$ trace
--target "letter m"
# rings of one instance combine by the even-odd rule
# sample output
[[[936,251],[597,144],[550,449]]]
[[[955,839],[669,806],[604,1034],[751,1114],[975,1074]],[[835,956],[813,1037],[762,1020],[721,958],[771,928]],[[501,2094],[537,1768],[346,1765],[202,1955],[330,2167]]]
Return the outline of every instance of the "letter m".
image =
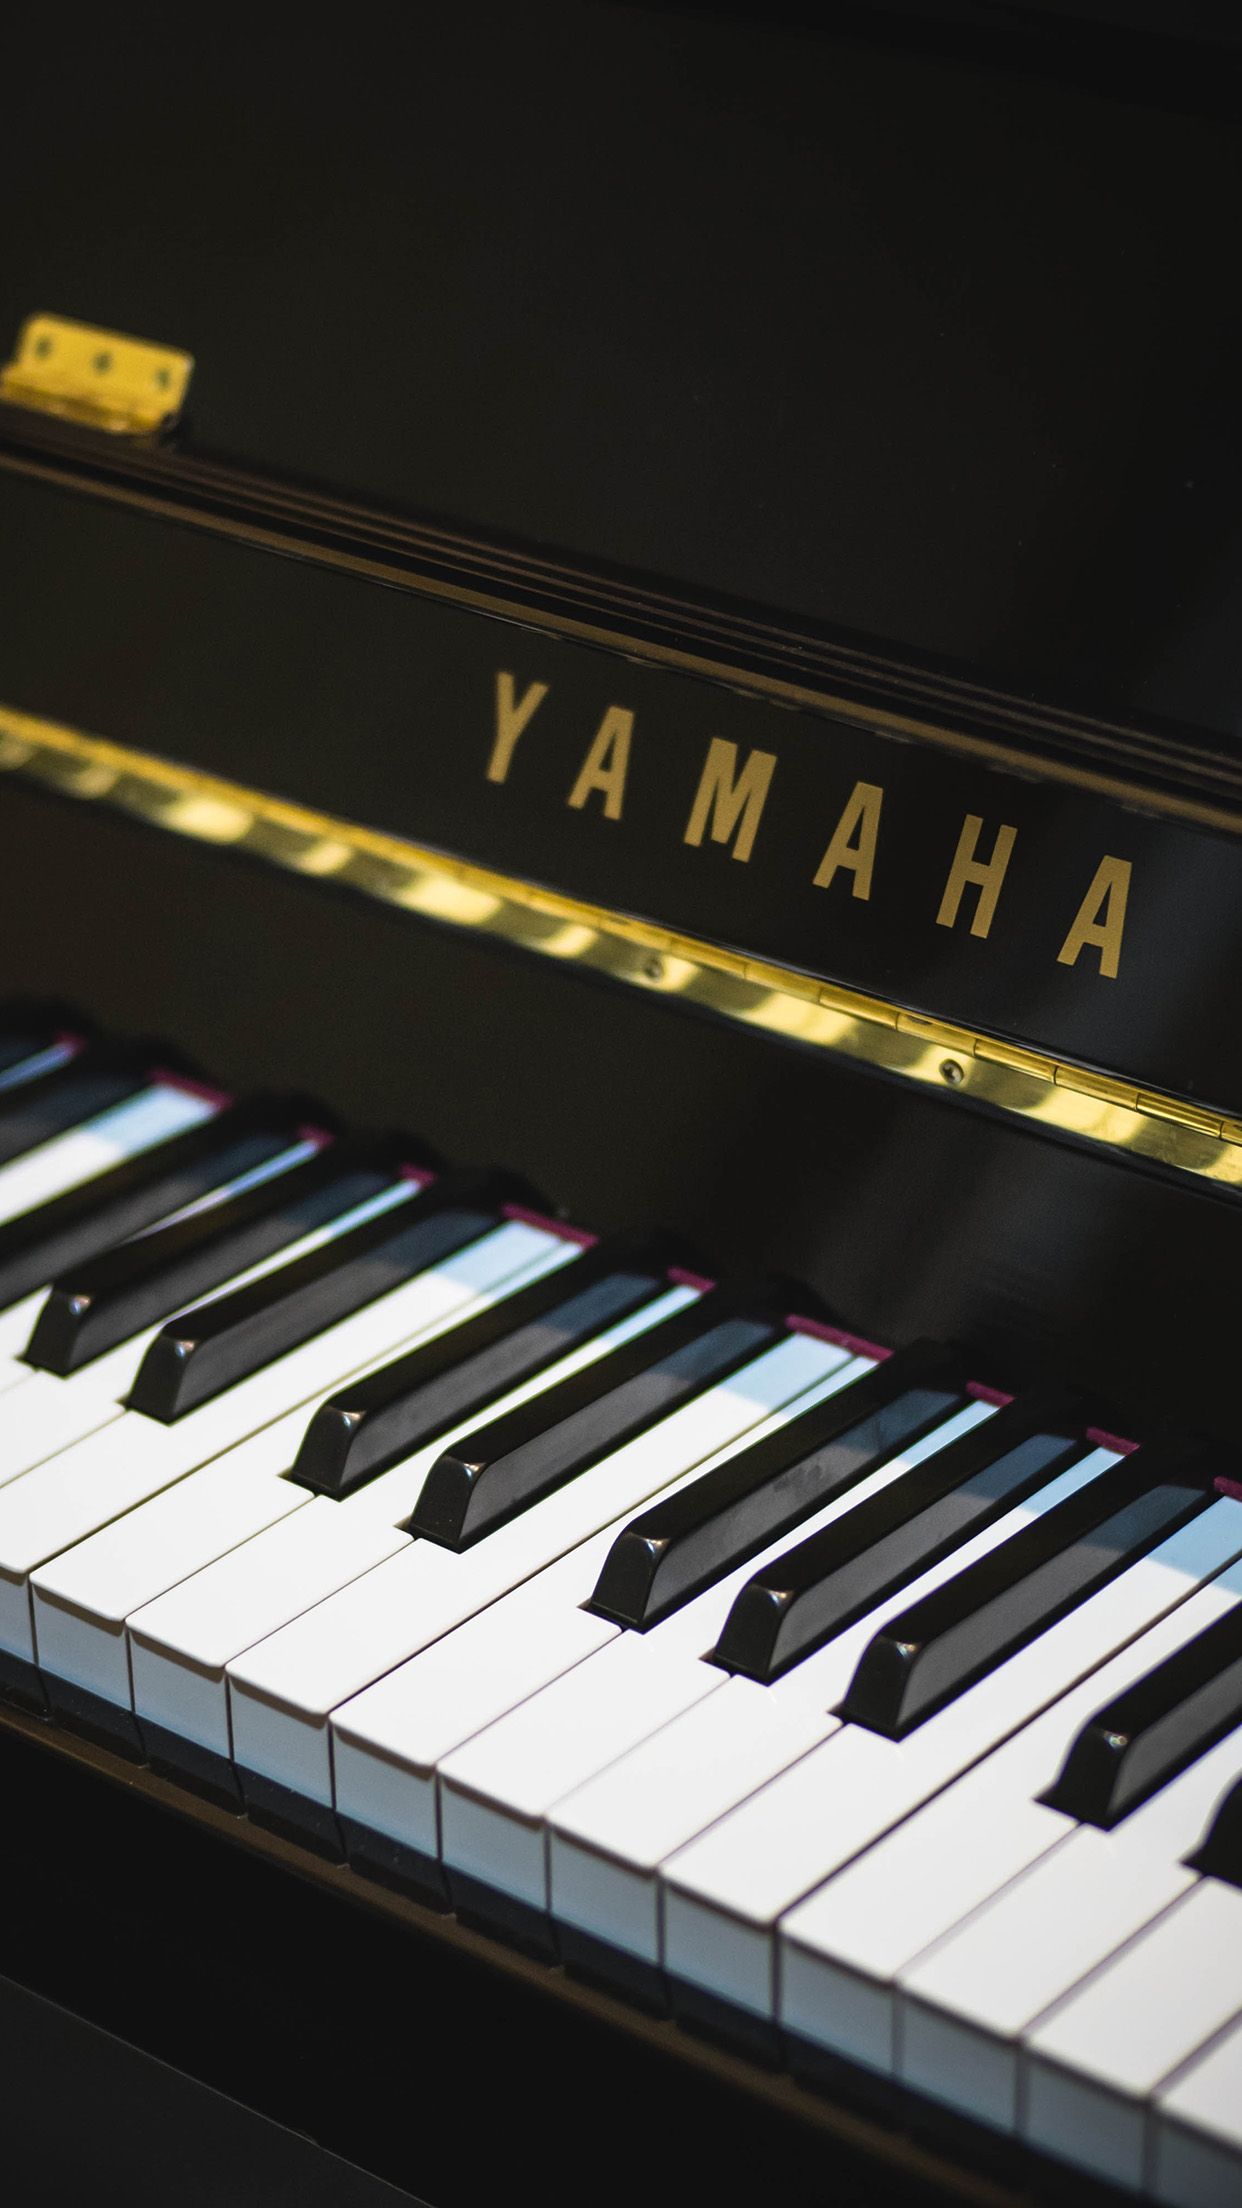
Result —
[[[713,738],[702,771],[683,841],[699,847],[706,832],[717,844],[733,842],[732,857],[744,862],[749,860],[776,762],[776,755],[758,749],[749,752],[739,772],[737,746],[729,741]]]

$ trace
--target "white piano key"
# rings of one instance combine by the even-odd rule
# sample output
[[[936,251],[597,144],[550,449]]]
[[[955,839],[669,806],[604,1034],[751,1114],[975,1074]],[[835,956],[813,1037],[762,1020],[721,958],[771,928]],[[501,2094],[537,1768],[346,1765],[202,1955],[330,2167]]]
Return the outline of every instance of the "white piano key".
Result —
[[[228,1668],[236,1760],[319,1803],[331,1803],[329,1712],[388,1671],[688,1470],[823,1373],[825,1344],[795,1333],[712,1390],[554,1492],[531,1509],[460,1554],[420,1540],[260,1644]]]
[[[1140,2190],[1145,2181],[1148,2108],[1157,2089],[1242,2010],[1242,1891],[1204,1877],[1030,2031],[1027,2040],[1021,2132],[1035,2144],[1113,2182]]]
[[[1112,1835],[1091,1829],[1055,1849],[1010,1893],[984,1909],[953,1943],[954,1953],[929,1959],[903,1988],[897,2040],[900,2076],[911,2086],[1001,2130],[1012,2130],[1017,2120],[1019,2047],[1005,2026],[1050,2006],[1057,1993],[1083,1978],[1195,1884],[1192,1872],[1141,1850],[1125,1850]],[[998,1984],[983,1990],[978,1983],[978,1936],[985,1925],[996,1940],[992,1961]],[[974,2020],[991,2009],[1001,2012],[997,2023]]]
[[[437,1767],[455,1749],[590,1655],[618,1639],[622,1628],[584,1611],[617,1530],[608,1527],[343,1705],[331,1718],[337,1807],[343,1814],[420,1850],[434,1853],[439,1826]],[[825,1347],[826,1376],[718,1454],[721,1459],[738,1453],[868,1366]],[[668,1493],[705,1474],[702,1462],[668,1485]],[[684,1610],[655,1631],[662,1637]]]
[[[403,1529],[430,1468],[449,1440],[478,1426],[479,1411],[341,1501],[288,1488],[297,1510],[237,1553],[201,1557],[195,1574],[165,1598],[155,1597],[129,1619],[137,1713],[173,1731],[184,1730],[187,1694],[193,1698],[195,1731],[188,1737],[222,1755],[230,1752],[226,1664],[405,1545],[409,1538]],[[497,1400],[487,1417],[517,1406],[693,1302],[696,1290],[677,1286]],[[526,1283],[527,1272],[503,1278],[456,1314],[462,1319]],[[285,1464],[292,1462],[309,1414],[304,1406],[278,1429]]]
[[[63,1554],[31,1577],[35,1654],[41,1668],[126,1708],[130,1705],[130,1673],[124,1626],[127,1612],[194,1570],[206,1548],[217,1555],[296,1510],[304,1498],[281,1474],[288,1452],[280,1447],[273,1463],[269,1428]]]
[[[297,1507],[281,1524],[249,1540],[129,1616],[127,1626],[132,1671],[133,1705],[138,1717],[226,1758],[232,1754],[226,1664],[248,1647],[409,1545],[409,1535],[382,1521],[355,1516],[323,1498],[313,1499],[285,1483]]]
[[[1193,1848],[1218,1797],[1242,1773],[1242,1735],[1227,1738],[1112,1833],[1073,1825],[1058,1846],[902,1974],[897,2038],[900,2074],[907,2083],[1004,2130],[1017,2122],[1020,2039],[1039,2017],[1195,1883],[1181,1858]],[[973,2067],[979,2042],[987,2045],[986,2081],[963,2103],[958,2057]]]
[[[1062,1695],[1236,1556],[1242,1543],[1240,1506],[1221,1500],[962,1697],[962,1705],[974,1704],[944,1744],[963,1771],[971,1760],[969,1736],[986,1730],[998,1741]],[[926,1799],[956,1773],[948,1767],[939,1774],[912,1759],[904,1767],[873,1752],[894,1745],[854,1727],[808,1759],[795,1776],[798,1798],[786,1797],[789,1813],[819,1820],[823,1845],[817,1875],[807,1879],[805,1891],[829,1878],[864,1847]],[[831,1944],[821,1954],[817,1937],[820,1915],[831,1922],[828,1943],[835,1938],[835,1906],[830,1885],[823,1885],[785,1915],[781,1927],[781,2019],[788,2029],[836,2050],[834,2008],[843,1979]],[[876,1998],[888,2015],[887,1992],[872,1998],[870,1987],[851,1970],[848,1974],[851,2003],[869,2013],[868,2045],[876,2045]],[[935,1718],[901,1746],[909,1747],[941,1722]]]
[[[542,1822],[558,1800],[707,1696],[729,1688],[728,1675],[706,1660],[741,1585],[769,1559],[789,1547],[788,1532],[645,1634],[623,1633],[611,1646],[474,1739],[440,1768],[445,1861],[540,1909],[548,1905]],[[972,1404],[815,1513],[797,1530],[800,1539],[837,1519],[898,1478],[912,1465],[991,1415],[987,1405]],[[845,1383],[845,1373],[803,1396],[745,1439],[748,1447]],[[817,1710],[809,1736],[804,1722],[795,1734],[773,1729],[759,1753],[771,1755],[779,1738],[784,1759],[820,1736],[823,1723]],[[769,1690],[761,1689],[757,1699],[767,1712]],[[852,1378],[868,1367],[846,1368]]]
[[[769,1781],[784,1787],[758,1810],[763,1838],[755,1845],[749,1825],[737,1824],[713,1877],[735,1897],[742,1889],[750,1912],[762,1893],[762,1924],[746,1920],[732,1908],[737,1938],[717,1951],[729,1978],[729,1997],[765,2010],[771,2001],[770,1920],[819,1877],[820,1847],[832,1848],[832,1824],[883,1820],[854,1845],[859,1846],[903,1812],[886,1813],[889,1798],[909,1791],[912,1748],[938,1719],[900,1745],[845,1727],[830,1712],[845,1692],[858,1657],[879,1623],[997,1546],[1116,1461],[1103,1449],[1091,1453],[768,1687],[733,1677],[717,1696],[565,1797],[551,1813],[549,1855],[553,1912],[611,1945],[624,1946],[623,1927],[643,1923],[642,1957],[658,1960],[660,1903],[657,1875],[660,1866]],[[841,1791],[828,1782],[833,1814],[820,1801],[819,1767],[841,1750],[850,1753],[857,1739],[862,1772]],[[701,1949],[701,1928],[686,1918],[687,1952],[672,1968],[688,1967]],[[816,1798],[815,1820],[808,1824],[796,1799],[807,1784]]]
[[[1154,2126],[1149,2183],[1157,2198],[1169,2208],[1233,2208],[1242,2195],[1242,2026],[1232,2026],[1155,2095]]]
[[[818,1976],[820,2012],[832,2051],[890,2068],[896,2020],[894,1981],[917,1966],[925,1952],[944,1953],[940,1943],[1022,1873],[1079,1829],[1072,1820],[1036,1799],[1051,1785],[1077,1729],[1108,1699],[1231,1606],[1242,1586],[1242,1571],[1235,1567],[1188,1598],[820,1888],[786,1922],[786,1932],[814,1950],[815,1964],[798,1962],[795,1974]],[[1242,1514],[1223,1502],[1199,1521],[1198,1559],[1205,1572],[1217,1571],[1242,1544]],[[731,1820],[669,1870],[687,1878],[694,1905],[723,1907],[726,1897],[710,1880],[711,1865]],[[1173,1790],[1167,1789],[1120,1828],[1128,1844],[1157,1845]],[[839,2028],[828,1992],[836,1973],[848,1989],[848,2009]],[[867,2015],[865,2052],[848,2043],[848,2016]],[[932,2091],[926,2075],[916,2082]]]
[[[511,1220],[468,1248],[377,1299],[168,1426],[130,1411],[0,1491],[0,1646],[29,1661],[33,1656],[28,1575],[62,1551],[316,1394],[328,1391],[363,1363],[382,1356],[448,1322],[488,1278],[512,1273],[542,1257],[548,1264],[562,1261],[568,1244],[539,1228]]]
[[[622,1629],[580,1607],[608,1548],[611,1529],[562,1558],[340,1707],[332,1719],[335,1798],[339,1813],[435,1858],[440,1851],[437,1764],[470,1736],[617,1637]]]

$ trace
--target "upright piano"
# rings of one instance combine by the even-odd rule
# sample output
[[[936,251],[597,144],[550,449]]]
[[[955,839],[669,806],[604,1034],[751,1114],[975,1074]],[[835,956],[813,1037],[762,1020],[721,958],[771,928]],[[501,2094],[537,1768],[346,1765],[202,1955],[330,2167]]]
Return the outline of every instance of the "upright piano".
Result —
[[[1238,44],[1228,12],[1192,7],[697,9],[466,3],[328,20],[27,19],[12,46],[0,308],[0,1850],[0,2005],[7,2198],[470,2207],[503,2191],[569,2200],[1224,2204],[1242,2198],[1242,1457],[1237,1370],[1242,1180]]]

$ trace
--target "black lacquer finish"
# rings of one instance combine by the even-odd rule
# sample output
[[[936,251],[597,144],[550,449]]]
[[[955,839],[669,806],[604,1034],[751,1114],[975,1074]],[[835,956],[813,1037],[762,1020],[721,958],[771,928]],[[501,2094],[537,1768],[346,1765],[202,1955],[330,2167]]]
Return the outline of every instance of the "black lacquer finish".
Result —
[[[1236,1329],[1231,1300],[1216,1291],[1239,1267],[1239,1201],[1230,1191],[1089,1149],[1037,1126],[1009,1126],[957,1096],[919,1091],[686,1014],[680,1004],[512,954],[217,850],[178,843],[112,817],[8,785],[0,809],[0,855],[10,879],[42,894],[38,931],[0,937],[0,986],[63,994],[69,979],[108,1030],[174,1035],[231,1090],[304,1087],[350,1123],[412,1125],[446,1155],[506,1159],[571,1218],[611,1233],[673,1233],[712,1270],[780,1272],[802,1279],[872,1341],[902,1343],[926,1333],[962,1342],[975,1375],[1008,1389],[1052,1378],[1080,1385],[1103,1427],[1136,1437],[1192,1402],[1204,1424],[1228,1436],[1236,1427]],[[218,990],[222,964],[249,972],[244,997]],[[158,907],[178,948],[174,966],[147,921]],[[421,1045],[416,1055],[391,1047],[415,1016]],[[75,918],[85,896],[96,918],[85,939]],[[653,1115],[651,1066],[660,1067],[658,1118]],[[1195,1293],[1170,1294],[1171,1281],[1199,1283]]]
[[[0,518],[24,546],[20,601],[5,604],[0,659],[11,694],[28,710],[51,711],[145,746],[253,784],[256,760],[279,794],[724,945],[1231,1111],[1242,1094],[1242,1060],[1223,982],[1242,940],[1242,876],[1229,796],[1203,799],[1196,819],[1158,811],[1152,793],[1122,770],[1113,790],[1035,771],[1045,729],[1021,704],[963,693],[927,707],[937,725],[991,729],[983,753],[909,740],[840,710],[744,692],[726,655],[702,679],[644,660],[624,601],[607,651],[537,627],[519,574],[493,618],[439,596],[415,555],[400,588],[380,588],[316,557],[314,544],[291,530],[287,557],[160,520],[143,509],[48,492],[0,472]],[[145,666],[143,700],[61,703],[21,670],[23,656],[70,592],[88,632],[99,619],[101,574],[142,604],[160,598],[176,575],[178,619],[167,631],[167,663]],[[633,717],[622,812],[610,819],[601,798],[569,804],[608,709]],[[877,658],[863,683],[868,715],[901,720],[896,683]],[[763,784],[747,831],[723,800],[750,765]],[[795,642],[778,657],[778,685],[805,688],[809,647]],[[317,637],[323,680],[307,693],[302,638]],[[336,733],[364,715],[367,745],[342,748]],[[364,558],[350,516],[332,532]],[[522,724],[499,780],[506,728]],[[1176,781],[1178,754],[1152,746]],[[1030,757],[1012,750],[1017,725],[1025,728]],[[1085,729],[1066,739],[1071,752],[1090,747]]]
[[[460,1549],[714,1386],[780,1338],[784,1324],[763,1284],[743,1282],[713,1287],[688,1308],[661,1322],[608,1357],[449,1446],[430,1471],[409,1524],[411,1532]]]
[[[500,1222],[501,1206],[517,1194],[518,1184],[500,1173],[447,1174],[426,1190],[410,1184],[407,1194],[387,1209],[251,1282],[171,1319],[148,1348],[127,1401],[129,1408],[165,1422],[173,1421],[293,1348],[493,1230]]]
[[[1096,1713],[1077,1736],[1055,1783],[1044,1798],[1051,1806],[1085,1822],[1110,1830],[1242,1718],[1242,1608],[1235,1607]]]
[[[735,1598],[713,1656],[723,1667],[761,1681],[771,1680],[906,1582],[933,1565],[1057,1473],[1084,1450],[1070,1402],[1062,1392],[1039,1391],[1017,1401],[907,1471],[901,1478],[757,1572]]]
[[[1179,1441],[1144,1449],[1093,1478],[1074,1494],[886,1624],[865,1649],[840,1709],[843,1717],[898,1739],[1209,1505],[1211,1455],[1201,1444]]]
[[[1242,1091],[1234,985],[1239,939],[1238,808],[1238,287],[1228,282],[1242,199],[1232,58],[1101,19],[1060,36],[1045,12],[961,8],[951,31],[895,4],[747,24],[736,11],[466,5],[386,24],[384,41],[254,22],[245,52],[212,16],[194,22],[192,67],[170,67],[167,26],[27,15],[5,137],[21,196],[0,269],[0,343],[40,305],[193,348],[199,367],[179,443],[138,453],[0,416],[0,700],[565,887],[1234,1112]],[[876,1341],[961,1340],[977,1377],[1009,1387],[1071,1375],[1106,1425],[1142,1437],[1169,1411],[1235,1427],[1237,1199],[704,1021],[290,879],[5,785],[0,800],[0,984],[88,1005],[109,1029],[175,1035],[232,1088],[307,1083],[354,1124],[418,1124],[452,1156],[508,1158],[578,1219],[612,1232],[671,1226],[724,1266],[792,1271]],[[292,2198],[353,2198],[307,2170],[310,2136],[450,2208],[511,2186],[515,2140],[552,2198],[577,2199],[582,2171],[550,2151],[548,2080],[592,2140],[599,2200],[669,2204],[766,2185],[787,2202],[945,2201],[958,2188],[922,2156],[935,2114],[802,2046],[782,2055],[850,2114],[829,2140],[639,2038],[352,1905],[22,1741],[3,1741],[5,1890],[6,2174],[32,2138],[43,2189],[155,2198],[210,2182],[201,2105],[171,2092],[171,2063],[297,2130]],[[684,837],[711,740],[776,760],[750,859]],[[1063,2199],[1063,2175],[961,2126],[950,2138],[974,2197]],[[952,924],[936,919],[968,817],[1017,833],[987,934],[970,887]],[[870,896],[812,878],[859,781],[883,793]],[[161,2060],[150,2102],[8,1983],[19,1979]],[[1132,869],[1116,975],[1091,945],[1060,959],[1102,854]],[[635,715],[624,810],[567,803],[607,709]],[[487,780],[502,672],[547,687],[500,783]],[[279,2187],[253,2127],[217,2119],[238,2143],[227,2195]],[[905,717],[985,742],[987,755],[892,736]],[[736,687],[784,682],[845,701],[826,711]],[[567,1968],[618,1983],[617,1960],[581,1944]],[[1123,799],[1073,777],[1117,777]]]
[[[134,452],[6,409],[0,414],[0,522],[14,559],[0,601],[0,696],[6,701],[715,939],[1233,1111],[1242,1096],[1242,1062],[1228,984],[1242,938],[1238,856],[1237,419],[1228,364],[1242,348],[1237,301],[1217,277],[1242,208],[1229,70],[1170,98],[1163,62],[1150,70],[1155,103],[1080,94],[1036,70],[916,53],[855,10],[846,37],[659,21],[661,11],[540,8],[546,38],[477,3],[418,26],[408,72],[436,90],[410,130],[400,68],[336,114],[337,52],[253,43],[244,95],[224,50],[201,50],[174,127],[192,235],[244,239],[195,281],[172,210],[151,204],[168,98],[140,90],[162,53],[93,53],[82,125],[114,196],[32,225],[2,272],[0,311],[12,328],[60,280],[67,311],[193,347],[192,408],[174,443]],[[711,742],[775,762],[751,854],[688,833]],[[984,860],[1003,826],[1017,832],[991,921],[969,887],[951,923],[939,918],[960,836],[974,818]],[[1130,869],[1117,973],[1073,934],[1106,857]],[[623,804],[571,797],[608,711],[634,716]],[[862,784],[880,795],[873,868],[814,879]],[[217,112],[264,85],[263,161],[220,162]],[[534,702],[502,781],[490,780],[500,674]],[[411,222],[459,167],[472,178],[471,216]],[[644,151],[617,178],[589,149],[609,134]],[[45,130],[34,92],[17,132],[35,174]],[[329,101],[336,118],[309,163],[304,118]],[[981,742],[983,752],[908,739],[908,723]],[[348,206],[372,242],[361,261],[341,230]],[[511,115],[531,112],[514,176]]]
[[[777,1538],[952,1412],[963,1401],[960,1359],[937,1344],[914,1343],[869,1373],[641,1513],[617,1535],[600,1574],[589,1607],[618,1622],[642,1630]]]
[[[541,1372],[659,1294],[668,1284],[657,1261],[646,1263],[638,1249],[604,1242],[510,1295],[500,1297],[475,1316],[374,1372],[350,1382],[313,1413],[289,1477],[317,1492],[341,1497],[500,1395]]]

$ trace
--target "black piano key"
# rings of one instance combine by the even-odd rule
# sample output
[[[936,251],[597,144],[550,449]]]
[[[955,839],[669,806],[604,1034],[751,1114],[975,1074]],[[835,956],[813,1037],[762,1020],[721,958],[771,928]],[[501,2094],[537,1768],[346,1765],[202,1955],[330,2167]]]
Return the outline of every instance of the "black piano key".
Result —
[[[295,1141],[299,1107],[269,1098],[231,1106],[188,1130],[77,1185],[35,1209],[0,1225],[0,1309],[9,1305],[44,1283],[272,1159]]]
[[[378,1371],[348,1383],[313,1415],[289,1476],[320,1494],[342,1497],[510,1389],[537,1375],[573,1350],[667,1291],[669,1283],[661,1262],[629,1246],[602,1243],[512,1295],[500,1297],[472,1319],[406,1353]]]
[[[1242,1888],[1242,1778],[1229,1787],[1217,1805],[1198,1849],[1185,1859],[1189,1867]]]
[[[672,1494],[660,1498],[627,1525],[612,1544],[588,1608],[619,1623],[643,1630],[808,1516],[957,1409],[967,1400],[960,1359],[940,1345],[921,1341],[897,1353],[866,1374]]]
[[[730,1284],[711,1289],[696,1302],[605,1359],[454,1444],[437,1461],[426,1479],[408,1530],[453,1548],[462,1548],[659,1421],[775,1343],[787,1329],[775,1306],[788,1303],[754,1286]]]
[[[1109,1830],[1242,1720],[1242,1605],[1224,1615],[1093,1715],[1074,1740],[1058,1778],[1043,1799],[1051,1806],[1081,1821]]]
[[[265,1259],[388,1187],[400,1164],[392,1145],[360,1146],[331,1144],[292,1169],[274,1172],[256,1185],[110,1249],[65,1272],[54,1284],[42,1307],[24,1356],[32,1366],[66,1375],[252,1265]]]
[[[767,1565],[736,1595],[713,1657],[722,1667],[768,1683],[907,1582],[947,1555],[1072,1462],[1087,1446],[1071,1398],[1043,1391],[1018,1400],[912,1468],[899,1479]]]
[[[111,1045],[90,1045],[67,1062],[0,1093],[0,1165],[6,1164],[133,1096],[150,1085],[151,1075],[138,1052]]]
[[[1212,1457],[1202,1443],[1178,1442],[1144,1448],[1115,1466],[889,1622],[865,1649],[841,1708],[842,1716],[898,1739],[1196,1515],[1210,1501],[1207,1472]]]
[[[0,1007],[0,1084],[10,1077],[19,1075],[23,1066],[38,1059],[58,1042],[67,1042],[71,1023],[63,1008],[31,1003],[21,1004],[11,1002]]]
[[[175,1420],[333,1324],[497,1228],[507,1201],[528,1201],[530,1192],[502,1174],[476,1172],[446,1175],[416,1196],[246,1285],[175,1317],[154,1338],[140,1367],[126,1407],[163,1422]]]

